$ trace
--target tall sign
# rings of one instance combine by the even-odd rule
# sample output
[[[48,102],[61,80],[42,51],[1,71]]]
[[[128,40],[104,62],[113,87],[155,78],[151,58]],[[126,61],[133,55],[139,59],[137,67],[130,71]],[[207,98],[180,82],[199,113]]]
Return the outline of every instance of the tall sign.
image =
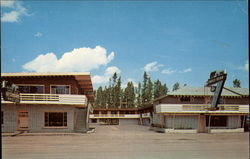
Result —
[[[225,82],[227,77],[227,73],[226,73],[223,71],[214,71],[210,73],[210,77],[206,83],[205,87],[206,86],[210,86],[211,87],[211,91],[214,92],[214,93],[211,104],[211,110],[217,110],[218,108],[217,106],[219,102],[224,85]]]
[[[5,101],[9,101],[17,103],[20,102],[20,93],[18,87],[19,86],[17,86],[14,84],[13,84],[10,82],[3,80],[5,81],[1,81],[1,90],[2,96]]]

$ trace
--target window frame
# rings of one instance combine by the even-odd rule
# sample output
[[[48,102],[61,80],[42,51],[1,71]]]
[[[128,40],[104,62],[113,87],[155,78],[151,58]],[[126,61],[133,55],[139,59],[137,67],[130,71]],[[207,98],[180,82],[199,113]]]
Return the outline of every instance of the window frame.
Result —
[[[68,112],[66,111],[44,111],[44,117],[43,115],[44,119],[43,122],[44,120],[43,128],[68,128]],[[49,125],[50,122],[48,117],[48,126],[46,126],[46,113],[62,113],[63,114],[62,119],[63,117],[62,122],[62,126],[49,126]],[[66,113],[66,120],[64,114]],[[66,125],[63,124],[66,122]]]
[[[43,93],[26,93],[29,94],[45,94],[45,85],[39,84],[15,84],[19,87],[20,86],[42,86],[43,88]],[[21,92],[20,91],[20,93],[21,93]]]
[[[56,93],[52,93],[52,86],[68,86],[69,88],[69,93],[68,94],[64,93],[67,94],[65,95],[71,94],[71,85],[61,85],[53,84],[51,85],[50,86],[50,94],[58,94]]]

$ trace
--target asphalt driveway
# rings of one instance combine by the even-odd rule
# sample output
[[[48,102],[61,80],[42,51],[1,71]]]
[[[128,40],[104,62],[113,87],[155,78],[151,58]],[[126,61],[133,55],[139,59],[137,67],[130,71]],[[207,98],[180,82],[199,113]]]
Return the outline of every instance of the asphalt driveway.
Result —
[[[127,125],[125,126],[96,126],[96,133],[77,135],[64,135],[40,136],[42,135],[28,136],[2,137],[2,155],[3,159],[168,159],[166,158],[173,159],[212,159],[249,159],[249,133],[235,133],[213,134],[167,134],[150,131],[148,127],[136,125]]]

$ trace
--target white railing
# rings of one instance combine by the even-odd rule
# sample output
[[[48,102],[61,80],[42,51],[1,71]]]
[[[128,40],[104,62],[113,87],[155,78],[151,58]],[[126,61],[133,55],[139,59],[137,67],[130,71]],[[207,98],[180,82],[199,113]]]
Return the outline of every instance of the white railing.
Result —
[[[92,114],[88,117],[93,118],[138,118],[141,116],[138,114]]]
[[[172,113],[176,112],[177,113],[181,112],[186,113],[184,112],[199,113],[213,112],[216,113],[235,113],[233,112],[240,113],[249,113],[249,105],[236,105],[222,104],[218,105],[218,110],[212,111],[211,111],[208,109],[212,106],[205,104],[183,104],[185,105],[179,104],[158,104],[160,105],[156,105],[156,113],[161,113],[168,112]]]
[[[20,93],[20,103],[23,104],[66,104],[83,105],[87,105],[87,97],[84,95],[78,95],[54,94],[34,94]],[[1,100],[4,104],[6,102],[10,103],[8,101],[4,101],[2,97]]]

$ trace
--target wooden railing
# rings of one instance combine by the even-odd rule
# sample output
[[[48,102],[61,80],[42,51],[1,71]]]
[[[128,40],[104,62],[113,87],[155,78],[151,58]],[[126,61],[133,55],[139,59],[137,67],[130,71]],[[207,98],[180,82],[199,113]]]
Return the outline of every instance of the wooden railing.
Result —
[[[60,94],[34,94],[20,93],[20,103],[23,104],[27,103],[28,104],[66,104],[83,105],[87,105],[87,97],[84,95],[78,95]],[[2,102],[6,102],[2,99],[1,98]]]
[[[158,104],[160,105],[156,105],[156,111],[157,113],[170,112],[198,112],[196,113],[200,112],[204,113],[210,111],[211,106],[207,104],[183,104],[185,105],[179,104]],[[222,104],[218,105],[218,110],[211,111],[214,112],[219,112],[223,113],[224,112],[229,112],[227,113],[233,112],[244,113],[249,112],[249,105],[233,105],[225,104]]]

